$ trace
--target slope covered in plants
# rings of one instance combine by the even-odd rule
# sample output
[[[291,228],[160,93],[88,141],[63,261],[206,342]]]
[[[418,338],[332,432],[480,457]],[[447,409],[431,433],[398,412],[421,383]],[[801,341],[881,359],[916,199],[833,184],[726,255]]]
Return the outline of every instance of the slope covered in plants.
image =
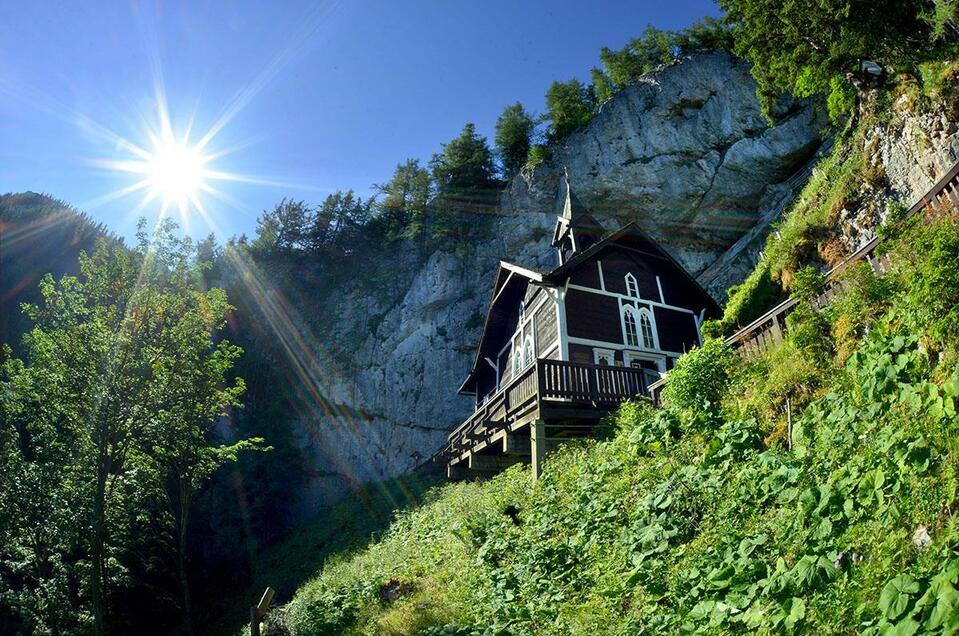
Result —
[[[399,514],[388,532],[364,550],[333,559],[272,618],[271,633],[507,634],[640,633],[953,633],[959,626],[959,525],[955,518],[959,482],[957,338],[959,327],[959,220],[951,214],[889,229],[895,269],[880,280],[867,269],[850,269],[847,292],[823,313],[804,305],[792,315],[789,335],[781,347],[758,357],[742,358],[714,339],[685,357],[669,377],[662,409],[627,403],[609,423],[606,438],[568,447],[549,458],[545,477],[534,484],[525,470],[514,468],[486,482],[453,484],[433,490],[424,506]],[[794,292],[807,297],[821,281],[811,270],[800,270]]]

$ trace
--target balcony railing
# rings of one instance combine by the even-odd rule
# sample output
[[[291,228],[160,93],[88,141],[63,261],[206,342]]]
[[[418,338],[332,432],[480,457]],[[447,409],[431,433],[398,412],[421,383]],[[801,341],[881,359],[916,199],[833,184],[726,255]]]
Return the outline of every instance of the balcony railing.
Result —
[[[538,359],[485,400],[472,415],[451,433],[443,453],[452,456],[473,447],[477,443],[490,437],[532,409],[543,404],[600,409],[609,409],[627,399],[648,394],[648,384],[658,379],[658,375],[644,369],[579,363],[547,359]]]

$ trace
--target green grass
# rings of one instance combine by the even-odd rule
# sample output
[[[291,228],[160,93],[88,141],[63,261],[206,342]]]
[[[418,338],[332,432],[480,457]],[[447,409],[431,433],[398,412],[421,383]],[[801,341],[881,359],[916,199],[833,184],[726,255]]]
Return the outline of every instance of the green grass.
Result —
[[[413,474],[368,485],[347,495],[335,505],[300,527],[290,536],[282,541],[259,552],[253,559],[252,583],[240,597],[223,599],[225,611],[219,625],[209,628],[216,633],[236,633],[238,626],[248,620],[249,607],[256,604],[267,585],[277,590],[276,603],[288,602],[294,591],[317,573],[332,556],[345,551],[362,549],[388,528],[397,510],[413,509],[422,504],[427,493],[443,481],[440,477],[427,474]]]
[[[367,546],[332,558],[271,619],[271,634],[517,634],[756,633],[867,634],[955,633],[959,624],[959,437],[959,384],[951,312],[958,304],[959,272],[928,276],[959,257],[959,221],[948,220],[911,226],[894,247],[899,266],[885,284],[856,271],[846,296],[825,314],[798,309],[783,347],[749,360],[728,353],[717,340],[685,356],[671,373],[663,409],[627,403],[611,421],[609,439],[582,441],[550,456],[543,479],[533,483],[527,471],[517,466],[485,482],[450,484],[431,490],[420,507],[399,513],[388,530]],[[792,437],[782,430],[787,416],[779,406],[789,397]],[[920,313],[935,301],[936,315]],[[910,285],[919,276],[929,284]]]

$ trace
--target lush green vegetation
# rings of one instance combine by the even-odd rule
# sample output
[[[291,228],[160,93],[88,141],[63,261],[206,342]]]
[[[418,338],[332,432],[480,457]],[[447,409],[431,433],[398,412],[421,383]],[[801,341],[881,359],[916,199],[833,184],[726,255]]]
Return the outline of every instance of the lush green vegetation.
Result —
[[[139,243],[132,251],[102,237],[91,254],[80,253],[79,276],[44,277],[40,284],[41,301],[23,307],[33,326],[22,338],[22,359],[13,357],[7,346],[0,353],[0,492],[5,493],[0,504],[0,630],[9,633],[75,633],[123,631],[142,620],[130,608],[149,604],[147,615],[168,629],[181,624],[188,632],[192,613],[187,568],[187,530],[196,492],[223,463],[236,460],[239,451],[257,446],[256,438],[227,445],[215,442],[214,428],[243,395],[244,381],[229,376],[241,349],[218,337],[231,308],[222,289],[205,289],[194,243],[174,237],[174,226],[165,222],[151,236],[141,230]],[[168,585],[172,577],[171,598],[148,602],[150,584]],[[157,573],[157,562],[168,562],[170,568]]]
[[[725,10],[727,23],[734,29],[735,52],[753,63],[752,73],[758,84],[758,95],[768,114],[780,96],[787,93],[802,97],[826,94],[832,119],[837,120],[850,111],[855,102],[854,93],[865,91],[868,76],[861,70],[865,60],[886,68],[912,71],[917,63],[940,57],[942,46],[954,41],[957,22],[956,4],[951,0],[825,0],[814,5],[798,2],[784,4],[771,0],[719,0]]]
[[[821,314],[804,305],[792,315],[786,343],[765,355],[743,359],[715,339],[684,357],[670,375],[661,409],[626,403],[611,423],[607,438],[569,446],[549,459],[544,479],[532,484],[527,470],[513,468],[487,482],[453,484],[432,491],[425,506],[399,513],[388,533],[366,549],[329,560],[320,575],[301,588],[291,603],[273,615],[273,633],[491,634],[652,633],[953,633],[959,626],[959,527],[954,520],[959,486],[957,328],[959,221],[953,217],[910,223],[893,242],[895,271],[880,280],[864,268],[850,270],[846,295]],[[801,299],[810,296],[818,281],[811,271],[798,277]]]
[[[959,93],[953,87],[959,68],[952,51],[940,60],[919,63],[916,73],[899,74],[864,98],[862,111],[853,124],[835,133],[834,143],[829,155],[818,163],[810,178],[766,238],[761,262],[744,282],[730,289],[723,318],[716,327],[716,333],[728,333],[754,319],[792,289],[794,275],[805,264],[815,264],[823,270],[835,266],[850,254],[839,240],[842,225],[851,211],[861,218],[885,218],[887,224],[893,224],[906,208],[879,195],[887,189],[887,178],[880,161],[876,161],[877,144],[876,131],[892,136],[903,133],[909,117],[934,110],[953,116],[959,111]]]

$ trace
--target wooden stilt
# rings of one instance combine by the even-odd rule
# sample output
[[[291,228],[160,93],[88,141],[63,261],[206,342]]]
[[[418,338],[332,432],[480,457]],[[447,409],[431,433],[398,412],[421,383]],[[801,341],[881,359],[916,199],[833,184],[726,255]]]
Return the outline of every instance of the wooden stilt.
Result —
[[[546,450],[545,420],[539,419],[530,424],[530,440],[532,473],[535,481],[541,476]]]

